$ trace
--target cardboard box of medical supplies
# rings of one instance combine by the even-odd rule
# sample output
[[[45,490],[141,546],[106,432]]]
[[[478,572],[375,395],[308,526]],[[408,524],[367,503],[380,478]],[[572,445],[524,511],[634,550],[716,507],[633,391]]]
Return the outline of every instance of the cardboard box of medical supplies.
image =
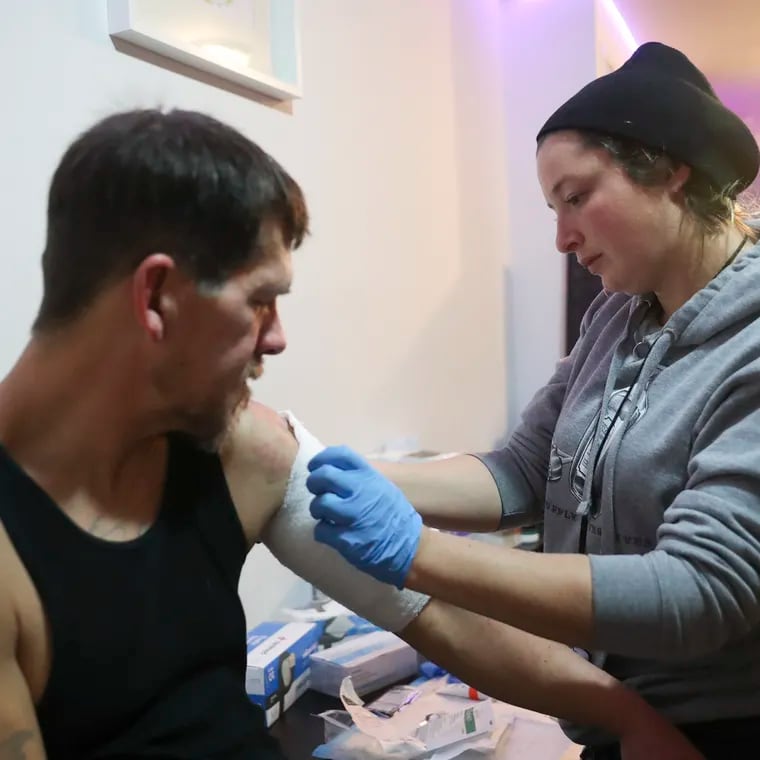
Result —
[[[249,631],[247,638],[246,692],[252,701],[262,707],[265,712],[267,726],[271,726],[294,701],[310,687],[310,657],[316,650],[321,627],[311,623],[264,622]]]
[[[311,659],[311,689],[333,696],[339,696],[340,685],[345,677],[350,676],[357,694],[363,695],[399,681],[416,673],[418,666],[418,657],[415,650],[392,633],[381,631],[353,637],[340,642],[327,649],[316,652]]]

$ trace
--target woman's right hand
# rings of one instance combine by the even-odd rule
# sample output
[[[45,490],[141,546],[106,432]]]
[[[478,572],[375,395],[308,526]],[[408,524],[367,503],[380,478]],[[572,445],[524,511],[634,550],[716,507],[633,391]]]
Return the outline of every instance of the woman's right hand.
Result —
[[[641,719],[633,722],[631,726],[620,738],[621,760],[705,760],[704,755],[700,753],[682,732],[656,712],[653,711]]]

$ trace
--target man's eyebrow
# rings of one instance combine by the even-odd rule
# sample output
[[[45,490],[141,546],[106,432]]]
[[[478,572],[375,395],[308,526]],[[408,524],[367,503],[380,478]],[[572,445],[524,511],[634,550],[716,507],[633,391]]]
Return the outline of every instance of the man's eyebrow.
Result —
[[[252,289],[251,296],[253,298],[275,298],[280,296],[284,296],[289,294],[291,290],[290,284],[264,283]]]

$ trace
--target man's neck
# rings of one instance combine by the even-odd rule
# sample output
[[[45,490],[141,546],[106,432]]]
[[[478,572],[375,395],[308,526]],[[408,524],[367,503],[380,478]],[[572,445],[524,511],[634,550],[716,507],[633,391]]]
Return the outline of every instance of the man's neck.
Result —
[[[135,377],[129,357],[115,353],[106,360],[80,336],[33,337],[9,375],[0,384],[0,441],[22,466],[57,482],[68,480],[84,484],[98,492],[106,492],[120,481],[125,467],[132,467],[156,448],[162,438],[157,427],[151,427],[147,414],[141,414],[140,384]]]

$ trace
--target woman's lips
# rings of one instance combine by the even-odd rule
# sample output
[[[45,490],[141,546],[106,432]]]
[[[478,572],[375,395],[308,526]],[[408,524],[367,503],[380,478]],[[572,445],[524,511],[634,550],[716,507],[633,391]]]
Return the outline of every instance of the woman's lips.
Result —
[[[578,259],[578,263],[583,267],[590,271],[592,266],[601,258],[602,254],[601,253]]]

